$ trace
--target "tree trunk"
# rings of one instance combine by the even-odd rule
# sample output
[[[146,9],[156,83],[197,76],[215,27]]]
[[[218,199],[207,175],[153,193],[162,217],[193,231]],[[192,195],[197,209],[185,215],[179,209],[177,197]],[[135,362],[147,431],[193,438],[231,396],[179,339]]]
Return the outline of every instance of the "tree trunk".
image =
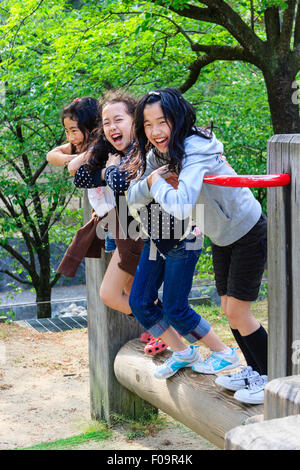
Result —
[[[38,250],[38,256],[40,268],[40,273],[38,285],[35,285],[36,292],[37,312],[37,318],[51,318],[51,294],[50,271],[50,251],[49,242],[45,241],[43,248]]]
[[[36,293],[37,293],[36,297],[37,309],[37,317],[38,319],[43,318],[51,318],[51,289],[50,284],[46,285],[45,283],[41,283],[41,284],[37,290],[36,288]]]
[[[295,86],[295,73],[291,70],[287,64],[282,64],[275,72],[263,71],[267,90],[272,123],[275,134],[293,134],[300,133],[300,122],[299,107],[300,91],[297,99],[297,92]]]

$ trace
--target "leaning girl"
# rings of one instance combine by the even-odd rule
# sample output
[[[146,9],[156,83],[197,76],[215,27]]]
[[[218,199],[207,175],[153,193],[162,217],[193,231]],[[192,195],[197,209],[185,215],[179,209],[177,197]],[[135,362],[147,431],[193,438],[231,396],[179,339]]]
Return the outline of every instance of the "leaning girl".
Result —
[[[173,336],[176,329],[190,344],[200,340],[213,351],[215,361],[218,365],[218,371],[232,369],[240,365],[235,349],[226,347],[214,333],[209,323],[192,309],[188,301],[188,295],[192,286],[194,270],[201,251],[197,245],[197,238],[193,229],[189,230],[185,225],[179,235],[180,222],[188,220],[190,215],[190,206],[195,204],[202,185],[199,164],[209,168],[209,161],[215,161],[222,150],[221,144],[215,139],[195,129],[195,114],[191,106],[174,90],[169,89],[149,93],[138,103],[135,116],[136,156],[127,168],[132,177],[136,177],[131,183],[127,193],[129,206],[133,213],[138,210],[142,224],[149,237],[146,241],[134,279],[129,299],[129,303],[133,313],[143,326],[154,336],[159,336],[167,342],[173,351],[173,355],[160,367],[155,371],[155,378],[167,378],[173,375],[182,367],[196,367],[203,363],[197,348],[193,345],[187,346],[179,336]],[[171,171],[179,175],[179,185],[177,190],[165,180],[172,176]],[[162,309],[155,304],[158,291],[163,282],[163,294]],[[192,140],[190,147],[186,148],[186,142]],[[215,227],[214,234],[219,235],[219,229]],[[184,209],[186,203],[189,210]],[[167,221],[166,214],[170,215]]]
[[[77,182],[81,180],[81,187],[93,187],[94,194],[89,194],[91,205],[97,210],[87,224],[78,231],[72,243],[68,249],[58,269],[60,273],[73,278],[81,261],[84,257],[101,257],[101,251],[104,247],[104,240],[98,237],[98,225],[102,219],[109,211],[114,215],[116,202],[112,191],[104,187],[106,184],[103,177],[109,152],[113,151],[122,155],[122,148],[118,150],[111,146],[109,142],[99,138],[99,128],[101,128],[101,115],[98,100],[90,97],[77,98],[62,110],[62,121],[68,142],[50,151],[47,155],[48,162],[54,165],[65,165],[73,176],[81,166],[83,173],[86,160],[90,156],[88,167],[93,171],[88,173],[89,178],[100,176],[95,185],[86,186],[83,182],[82,173],[78,172]],[[143,245],[142,241],[122,240],[114,253],[101,286],[101,297],[104,302],[111,307],[127,314],[131,313],[128,303],[128,295],[130,290],[131,282]],[[129,255],[123,252],[128,245],[131,251]],[[97,194],[103,196],[97,202]]]
[[[148,93],[138,104],[135,122],[136,137],[139,149],[139,158],[134,166],[140,175],[131,185],[128,191],[129,204],[141,208],[154,200],[167,212],[181,220],[191,214],[202,214],[199,205],[204,208],[204,225],[200,216],[197,224],[212,242],[213,261],[217,290],[221,297],[222,307],[228,319],[234,335],[245,357],[248,367],[234,375],[220,376],[217,380],[219,384],[236,392],[235,398],[248,403],[262,403],[264,388],[267,381],[267,333],[251,313],[249,304],[257,298],[266,260],[266,250],[267,224],[260,205],[248,188],[219,187],[202,183],[205,175],[231,175],[236,174],[222,156],[223,147],[212,132],[207,134],[195,127],[195,111],[176,89],[164,89]],[[149,243],[145,246],[130,295],[130,305],[133,312],[144,326],[154,333],[158,332],[164,338],[171,324],[192,343],[199,334],[204,341],[210,330],[209,326],[187,306],[185,284],[191,281],[192,263],[188,275],[185,270],[194,254],[185,252],[185,240],[168,252],[166,258],[177,259],[177,265],[170,271],[162,272],[164,263],[158,254],[156,261],[149,260]],[[215,373],[225,370],[230,360],[230,355],[213,352],[208,359],[193,366],[193,370],[202,373]],[[152,299],[158,285],[164,277],[168,298],[163,297],[163,313],[159,312],[153,305]],[[174,188],[165,181],[170,172],[178,175],[178,189]],[[176,364],[183,351],[175,349],[171,364]],[[151,286],[142,296],[142,285]],[[152,283],[146,283],[151,276]]]
[[[80,156],[69,164],[69,171],[75,173],[74,183],[77,187],[90,189],[103,186],[113,191],[116,203],[116,211],[110,211],[108,219],[112,224],[117,246],[107,269],[100,288],[100,297],[105,304],[124,313],[131,314],[131,309],[128,303],[131,286],[143,247],[142,238],[134,239],[129,236],[128,227],[134,220],[128,211],[125,193],[129,185],[128,178],[128,172],[119,168],[120,162],[125,163],[130,159],[130,153],[133,147],[133,137],[132,130],[133,118],[137,101],[131,96],[121,91],[121,90],[107,92],[99,101],[99,109],[101,109],[101,125],[97,137],[88,152]],[[141,335],[141,340],[149,343],[145,347],[145,352],[152,355],[163,351],[168,345],[160,339],[155,339],[146,332]],[[105,143],[110,145],[112,150],[107,161],[103,157]],[[123,288],[116,289],[116,283]],[[160,304],[156,297],[156,303]]]

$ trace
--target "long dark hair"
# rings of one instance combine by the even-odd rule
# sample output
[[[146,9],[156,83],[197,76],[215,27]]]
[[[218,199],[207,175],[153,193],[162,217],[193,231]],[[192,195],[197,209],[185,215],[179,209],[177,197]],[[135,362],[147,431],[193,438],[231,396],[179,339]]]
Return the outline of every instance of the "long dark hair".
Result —
[[[106,105],[116,103],[124,103],[128,114],[134,117],[137,101],[133,96],[119,89],[107,91],[98,101],[98,111],[101,119],[101,123],[98,129],[93,134],[92,147],[86,167],[89,171],[95,171],[104,167],[110,153],[119,154],[123,156],[122,152],[119,151],[108,142],[104,134],[102,122],[102,110]]]
[[[182,164],[182,160],[185,154],[184,147],[184,142],[186,138],[193,134],[199,134],[208,139],[208,135],[195,127],[196,117],[196,113],[193,107],[182,95],[179,90],[171,88],[166,88],[148,92],[138,103],[135,114],[134,123],[134,131],[136,142],[136,146],[134,152],[134,157],[129,167],[132,178],[137,175],[142,176],[146,168],[146,156],[148,152],[153,146],[147,139],[144,128],[144,110],[146,106],[158,102],[160,103],[165,119],[171,124],[171,132],[168,151],[167,155],[161,154],[154,148],[157,159],[162,165],[169,164],[169,169],[179,174]]]
[[[61,121],[64,126],[64,119],[67,117],[77,122],[78,127],[84,136],[83,148],[87,148],[86,147],[93,137],[92,136],[93,131],[100,125],[100,121],[101,117],[99,113],[98,104],[97,99],[90,97],[84,97],[80,98],[77,98],[70,104],[66,106],[63,110],[61,114]],[[72,145],[72,151],[76,154],[75,146]]]

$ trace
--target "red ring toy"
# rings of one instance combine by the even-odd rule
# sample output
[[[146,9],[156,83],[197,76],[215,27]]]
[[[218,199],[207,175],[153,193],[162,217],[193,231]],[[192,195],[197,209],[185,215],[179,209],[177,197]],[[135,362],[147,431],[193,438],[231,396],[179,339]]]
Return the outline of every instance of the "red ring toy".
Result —
[[[289,174],[275,174],[271,175],[219,175],[205,176],[203,180],[204,183],[209,184],[232,187],[270,187],[285,186],[290,184],[291,178]]]

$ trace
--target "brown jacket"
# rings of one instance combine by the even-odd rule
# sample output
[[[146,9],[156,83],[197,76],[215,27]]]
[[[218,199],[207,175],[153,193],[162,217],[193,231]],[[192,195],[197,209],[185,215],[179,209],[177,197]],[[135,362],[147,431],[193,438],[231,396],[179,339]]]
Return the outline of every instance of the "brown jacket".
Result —
[[[101,252],[105,247],[105,240],[98,238],[96,231],[98,222],[100,221],[100,217],[94,212],[90,221],[85,225],[79,229],[67,250],[56,272],[72,278],[75,276],[80,264],[85,257],[92,258],[101,258]]]

